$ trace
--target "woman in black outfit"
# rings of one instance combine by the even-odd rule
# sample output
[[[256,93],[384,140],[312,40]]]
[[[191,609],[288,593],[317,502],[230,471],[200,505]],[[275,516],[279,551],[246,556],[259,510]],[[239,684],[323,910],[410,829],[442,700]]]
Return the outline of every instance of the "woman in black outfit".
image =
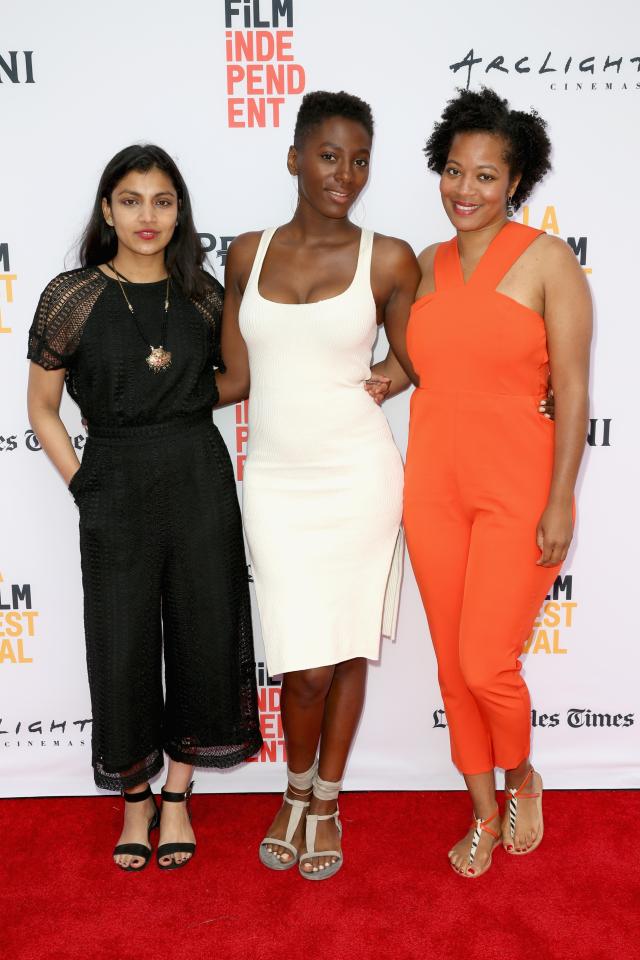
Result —
[[[187,808],[193,766],[229,767],[254,754],[260,746],[247,572],[233,472],[228,452],[210,416],[218,397],[213,366],[222,366],[219,350],[222,286],[203,270],[204,255],[194,226],[187,188],[172,159],[157,146],[130,146],[112,158],[101,179],[92,216],[81,244],[81,268],[57,275],[43,291],[30,333],[29,419],[43,447],[67,484],[79,508],[87,660],[93,715],[93,765],[96,785],[125,793],[124,827],[113,858],[123,870],[142,870],[151,857],[148,835],[160,822],[159,866],[168,870],[185,864],[196,848]],[[64,383],[89,425],[81,466],[58,413]],[[160,819],[147,781],[163,767],[163,751],[170,757]],[[166,695],[162,683],[162,650],[164,654]]]

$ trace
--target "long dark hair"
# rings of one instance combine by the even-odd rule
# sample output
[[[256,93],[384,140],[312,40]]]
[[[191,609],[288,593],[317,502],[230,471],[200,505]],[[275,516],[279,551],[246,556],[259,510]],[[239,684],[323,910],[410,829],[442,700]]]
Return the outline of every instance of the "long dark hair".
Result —
[[[82,266],[96,266],[112,260],[117,253],[118,243],[115,229],[106,223],[102,210],[103,198],[110,204],[113,191],[119,182],[132,170],[144,172],[156,168],[165,173],[171,180],[178,196],[177,225],[170,241],[165,250],[165,262],[168,273],[188,297],[200,298],[205,295],[211,284],[203,268],[207,256],[195,228],[188,189],[178,167],[168,153],[158,146],[150,144],[134,144],[118,152],[108,163],[101,177],[90,219],[82,235],[79,246],[80,262]]]

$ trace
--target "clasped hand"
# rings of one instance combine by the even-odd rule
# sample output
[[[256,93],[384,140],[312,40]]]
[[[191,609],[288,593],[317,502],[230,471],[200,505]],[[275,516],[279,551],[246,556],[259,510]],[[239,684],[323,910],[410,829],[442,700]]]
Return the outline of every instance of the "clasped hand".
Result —
[[[392,380],[379,374],[376,374],[363,382],[364,388],[379,406],[386,399],[391,387]],[[548,419],[555,420],[555,407],[553,391],[550,387],[548,394],[540,402],[538,409],[539,412]]]

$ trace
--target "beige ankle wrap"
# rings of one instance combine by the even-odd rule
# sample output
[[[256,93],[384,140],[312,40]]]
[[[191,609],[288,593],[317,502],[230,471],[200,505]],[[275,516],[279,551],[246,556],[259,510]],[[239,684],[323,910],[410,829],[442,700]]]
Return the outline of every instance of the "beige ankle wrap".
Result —
[[[327,801],[333,800],[338,798],[343,782],[342,780],[334,782],[324,780],[318,775],[316,775],[313,782],[313,793],[316,798],[320,800]]]
[[[295,790],[299,792],[305,792],[310,790],[313,784],[317,771],[318,762],[316,758],[310,769],[302,773],[296,773],[287,768],[287,778],[290,786]]]

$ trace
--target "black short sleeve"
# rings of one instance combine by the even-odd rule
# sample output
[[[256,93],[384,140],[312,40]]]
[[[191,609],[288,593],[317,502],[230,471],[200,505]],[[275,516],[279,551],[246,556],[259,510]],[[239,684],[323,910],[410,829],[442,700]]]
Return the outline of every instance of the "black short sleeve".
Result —
[[[49,283],[41,295],[29,333],[28,358],[49,371],[68,367],[78,346],[85,325],[97,300],[105,288],[107,280],[98,269],[80,269],[60,274]]]
[[[226,371],[221,352],[221,337],[222,313],[224,294],[224,288],[213,276],[206,275],[210,286],[205,297],[193,302],[211,328],[213,336],[214,350],[213,362],[215,367],[222,372]]]

